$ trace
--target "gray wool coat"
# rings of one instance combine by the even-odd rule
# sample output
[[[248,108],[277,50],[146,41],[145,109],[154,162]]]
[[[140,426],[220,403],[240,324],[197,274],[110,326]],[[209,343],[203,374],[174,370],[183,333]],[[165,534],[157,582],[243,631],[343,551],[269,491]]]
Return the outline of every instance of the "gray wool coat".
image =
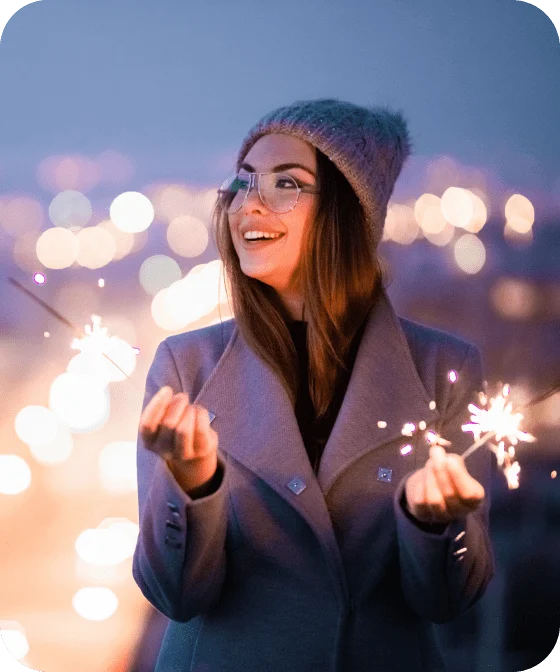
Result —
[[[451,334],[397,316],[385,291],[369,314],[345,397],[323,454],[317,478],[313,473],[290,401],[278,378],[247,344],[232,320],[166,338],[158,347],[147,377],[144,406],[164,384],[188,393],[191,401],[208,409],[219,439],[218,462],[223,474],[219,488],[209,495],[193,501],[179,486],[164,460],[137,441],[139,535],[133,558],[132,575],[147,601],[170,619],[161,648],[155,672],[423,672],[447,670],[436,640],[437,624],[446,623],[466,611],[481,598],[495,570],[488,528],[492,452],[483,446],[465,462],[470,474],[485,486],[486,497],[480,509],[448,524],[442,533],[424,531],[406,516],[399,502],[407,477],[429,458],[429,445],[421,431],[410,437],[401,434],[404,423],[422,421],[453,443],[447,450],[461,453],[474,441],[471,433],[462,432],[461,425],[470,421],[469,402],[478,403],[477,392],[482,389],[481,355],[475,346]],[[457,382],[449,381],[448,371],[457,371]],[[400,454],[406,443],[413,451]]]

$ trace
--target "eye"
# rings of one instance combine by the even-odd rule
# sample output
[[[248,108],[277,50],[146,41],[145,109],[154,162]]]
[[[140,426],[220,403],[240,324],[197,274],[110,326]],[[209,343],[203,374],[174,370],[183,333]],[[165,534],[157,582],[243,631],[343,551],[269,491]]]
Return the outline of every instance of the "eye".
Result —
[[[296,185],[301,186],[298,181],[294,178],[290,176],[282,176],[277,179],[275,187],[280,188],[284,190],[287,189],[295,189]]]

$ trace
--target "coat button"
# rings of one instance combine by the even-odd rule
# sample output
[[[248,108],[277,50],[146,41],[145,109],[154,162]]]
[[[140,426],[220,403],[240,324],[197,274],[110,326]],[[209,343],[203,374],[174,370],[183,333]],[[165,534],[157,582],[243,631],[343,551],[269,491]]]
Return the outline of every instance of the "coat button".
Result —
[[[167,503],[168,507],[171,511],[178,512],[179,508],[177,505],[172,502],[168,501]]]
[[[178,525],[168,520],[166,523],[166,527],[173,529],[177,531],[181,531],[182,528]]]
[[[377,480],[385,482],[391,482],[392,478],[392,469],[381,467],[380,467],[378,471],[378,475]]]
[[[307,486],[300,477],[294,477],[286,486],[296,494],[300,494]]]
[[[179,549],[182,547],[181,542],[175,539],[169,538],[171,537],[166,536],[165,539],[165,544],[173,548]]]

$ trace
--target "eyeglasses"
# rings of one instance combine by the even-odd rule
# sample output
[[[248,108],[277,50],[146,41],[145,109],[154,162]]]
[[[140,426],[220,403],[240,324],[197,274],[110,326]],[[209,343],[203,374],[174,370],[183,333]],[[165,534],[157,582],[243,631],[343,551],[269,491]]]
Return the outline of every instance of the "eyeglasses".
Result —
[[[239,211],[246,199],[251,189],[257,180],[257,191],[262,202],[268,209],[277,214],[289,212],[295,208],[301,192],[316,194],[320,193],[313,186],[299,185],[294,178],[287,174],[277,173],[245,173],[232,176],[225,180],[218,190],[219,194],[228,194],[233,196],[227,211],[229,215]]]

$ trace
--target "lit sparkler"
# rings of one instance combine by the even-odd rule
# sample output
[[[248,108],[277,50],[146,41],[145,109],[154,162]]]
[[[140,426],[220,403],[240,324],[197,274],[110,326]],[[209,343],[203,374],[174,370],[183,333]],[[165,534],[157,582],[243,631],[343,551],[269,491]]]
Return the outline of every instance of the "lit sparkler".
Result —
[[[107,327],[100,328],[100,323],[101,317],[92,315],[93,329],[87,324],[84,330],[71,322],[48,304],[26,288],[13,278],[9,277],[8,280],[19,289],[25,293],[57,319],[78,334],[79,338],[74,338],[71,347],[75,349],[105,357],[110,362],[139,390],[143,393],[143,391],[133,380],[113,359],[108,356],[104,350],[111,341],[111,337],[107,337]]]
[[[537,439],[529,433],[522,431],[519,426],[524,417],[522,413],[513,411],[513,404],[507,399],[510,392],[510,386],[505,383],[500,394],[489,400],[486,394],[479,392],[479,398],[482,408],[470,403],[468,408],[471,412],[471,422],[461,426],[464,432],[472,432],[476,440],[462,455],[463,460],[487,441],[490,449],[496,454],[498,466],[502,467],[503,472],[506,477],[508,488],[513,489],[519,486],[518,476],[520,471],[519,462],[512,460],[515,456],[515,447],[519,441],[528,442],[533,442]],[[496,438],[499,444],[489,443],[491,438]],[[506,441],[510,444],[506,451]]]

